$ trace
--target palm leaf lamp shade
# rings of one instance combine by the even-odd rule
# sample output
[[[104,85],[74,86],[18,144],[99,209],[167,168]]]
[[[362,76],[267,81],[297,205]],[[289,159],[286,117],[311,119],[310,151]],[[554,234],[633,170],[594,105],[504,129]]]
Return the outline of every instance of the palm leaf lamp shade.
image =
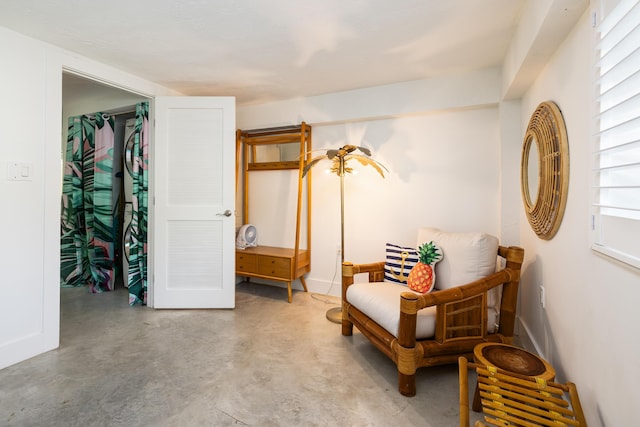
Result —
[[[307,174],[309,170],[323,160],[328,160],[332,162],[330,172],[337,174],[340,178],[341,235],[341,262],[344,262],[344,175],[353,171],[353,168],[349,167],[348,162],[351,160],[355,160],[364,166],[372,166],[384,179],[384,171],[389,171],[384,165],[371,158],[371,151],[365,147],[350,145],[346,145],[337,149],[328,149],[325,154],[314,157],[304,166],[303,173],[303,177]],[[335,307],[328,310],[326,314],[327,319],[335,323],[341,323],[342,319],[341,312],[341,307]]]

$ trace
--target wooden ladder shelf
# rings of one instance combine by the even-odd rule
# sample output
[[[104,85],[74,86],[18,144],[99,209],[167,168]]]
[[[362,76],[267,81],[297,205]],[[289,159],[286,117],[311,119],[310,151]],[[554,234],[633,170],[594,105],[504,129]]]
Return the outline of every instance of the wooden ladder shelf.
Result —
[[[259,278],[286,283],[288,292],[288,302],[292,303],[292,281],[299,279],[305,291],[308,292],[304,275],[310,272],[311,248],[311,176],[310,172],[303,177],[303,167],[311,155],[311,127],[303,122],[299,125],[273,128],[238,131],[236,135],[237,163],[242,159],[243,169],[243,223],[249,223],[249,174],[256,171],[275,170],[295,170],[298,174],[297,187],[297,203],[295,241],[293,247],[256,246],[243,249],[236,249],[236,275],[248,278]],[[303,250],[300,244],[303,202],[306,197],[306,244]],[[261,158],[261,150],[271,148],[280,153],[276,158]],[[302,188],[306,183],[306,191]]]

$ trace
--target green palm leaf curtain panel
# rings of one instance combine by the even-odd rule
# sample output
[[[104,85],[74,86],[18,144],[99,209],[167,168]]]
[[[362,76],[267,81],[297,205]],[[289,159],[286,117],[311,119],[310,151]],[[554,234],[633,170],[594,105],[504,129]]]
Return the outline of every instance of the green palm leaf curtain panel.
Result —
[[[115,279],[115,258],[116,226],[114,222],[117,200],[113,196],[113,170],[114,118],[104,113],[96,113],[68,118],[69,130],[67,144],[63,185],[61,227],[61,285],[65,287],[75,287],[88,285],[91,292],[96,293],[113,290]]]
[[[130,305],[147,304],[147,262],[148,206],[149,146],[149,102],[143,102],[136,105],[136,116],[133,155],[133,187],[132,202],[133,208],[129,262],[128,284]]]

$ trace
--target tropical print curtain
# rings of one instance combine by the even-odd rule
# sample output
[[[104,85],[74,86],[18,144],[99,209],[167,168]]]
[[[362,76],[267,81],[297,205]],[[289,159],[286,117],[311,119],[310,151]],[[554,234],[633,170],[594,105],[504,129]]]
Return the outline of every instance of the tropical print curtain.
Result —
[[[149,144],[149,102],[143,102],[136,105],[136,116],[133,155],[133,192],[132,199],[133,211],[131,227],[131,237],[129,259],[129,271],[127,280],[128,284],[130,305],[147,304],[147,270],[148,192],[149,162],[148,150]]]
[[[68,122],[69,130],[66,149],[63,187],[61,221],[61,285],[65,287],[75,287],[88,285],[91,292],[96,293],[113,290],[115,279],[115,243],[117,239],[117,225],[114,221],[115,213],[118,208],[118,199],[113,197],[113,176],[114,118],[104,113],[96,113],[82,116],[70,117]]]
[[[119,168],[114,167],[114,119],[110,114],[101,112],[68,118],[69,129],[65,157],[61,220],[61,287],[76,287],[88,285],[90,292],[99,293],[114,290],[116,274],[121,268],[116,262],[116,248],[121,240],[119,234],[120,208],[119,185],[114,185]],[[136,115],[133,158],[132,216],[128,276],[126,280],[129,291],[129,305],[147,304],[147,283],[148,188],[149,168],[149,102],[143,102],[136,105]]]

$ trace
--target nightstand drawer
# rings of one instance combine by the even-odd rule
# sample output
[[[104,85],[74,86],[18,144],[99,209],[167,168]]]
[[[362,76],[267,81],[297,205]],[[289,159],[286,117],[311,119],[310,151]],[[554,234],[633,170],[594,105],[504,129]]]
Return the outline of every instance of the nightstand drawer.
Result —
[[[289,258],[285,258],[269,256],[259,256],[257,262],[257,269],[259,274],[291,280],[290,275],[291,260]]]
[[[236,271],[238,272],[255,273],[257,270],[257,256],[253,254],[248,254],[236,252]]]

